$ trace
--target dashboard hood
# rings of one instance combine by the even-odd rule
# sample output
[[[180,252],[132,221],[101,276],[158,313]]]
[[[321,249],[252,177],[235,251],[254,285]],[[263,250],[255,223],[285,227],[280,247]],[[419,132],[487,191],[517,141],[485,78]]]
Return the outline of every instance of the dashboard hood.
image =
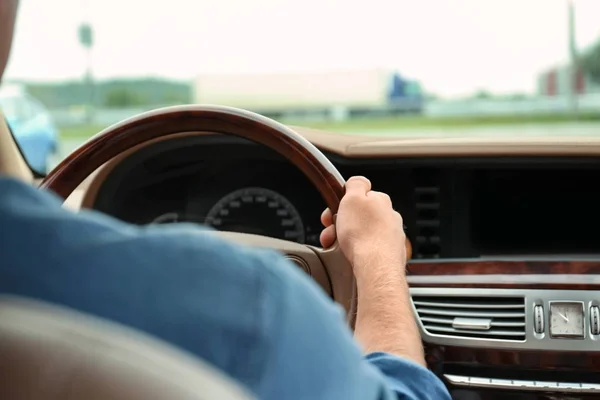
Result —
[[[600,124],[578,124],[571,127],[562,125],[543,127],[519,127],[517,131],[512,127],[449,129],[400,130],[396,133],[382,134],[351,134],[333,133],[315,129],[293,126],[291,127],[297,131],[322,150],[348,157],[368,157],[421,156],[489,156],[564,155],[600,155]]]

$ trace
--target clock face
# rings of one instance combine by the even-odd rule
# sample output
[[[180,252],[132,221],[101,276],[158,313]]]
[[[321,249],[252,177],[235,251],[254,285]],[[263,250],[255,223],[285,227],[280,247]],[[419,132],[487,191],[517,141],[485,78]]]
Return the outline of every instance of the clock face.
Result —
[[[575,302],[552,302],[550,305],[550,336],[554,338],[584,338],[584,312],[583,303]]]

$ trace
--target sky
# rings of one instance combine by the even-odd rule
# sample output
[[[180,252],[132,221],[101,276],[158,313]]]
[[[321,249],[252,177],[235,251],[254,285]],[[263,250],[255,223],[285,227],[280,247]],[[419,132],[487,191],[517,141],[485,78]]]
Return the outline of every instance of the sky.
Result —
[[[371,68],[387,68],[398,70],[402,75],[419,80],[428,91],[444,96],[466,95],[482,89],[498,93],[531,92],[535,89],[537,73],[568,60],[568,33],[567,0],[209,0],[21,0],[15,40],[6,78],[46,81],[82,78],[86,64],[86,55],[78,41],[77,30],[82,21],[88,21],[94,26],[95,42],[92,54],[93,73],[96,78],[154,76],[182,79],[189,79],[202,74],[227,74]],[[576,35],[578,47],[584,48],[600,37],[600,0],[574,0],[576,7]]]

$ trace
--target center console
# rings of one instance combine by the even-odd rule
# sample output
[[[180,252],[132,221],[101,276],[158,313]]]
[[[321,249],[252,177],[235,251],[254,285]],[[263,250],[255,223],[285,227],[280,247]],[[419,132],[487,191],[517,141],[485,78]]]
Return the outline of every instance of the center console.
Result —
[[[437,225],[439,256],[413,260],[408,267],[408,276],[415,313],[424,342],[428,366],[446,381],[454,398],[459,400],[540,399],[577,399],[600,398],[600,234],[600,163],[596,160],[522,160],[517,163],[499,160],[493,162],[461,161],[446,169],[440,168],[439,180],[431,184],[439,189],[435,200],[439,205]]]

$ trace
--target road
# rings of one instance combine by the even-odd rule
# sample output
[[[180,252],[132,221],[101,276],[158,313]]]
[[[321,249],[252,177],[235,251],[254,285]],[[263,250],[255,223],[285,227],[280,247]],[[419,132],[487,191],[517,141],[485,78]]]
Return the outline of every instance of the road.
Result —
[[[532,136],[552,135],[553,136],[595,136],[600,135],[600,122],[583,122],[579,123],[532,124],[487,126],[468,127],[436,128],[427,127],[421,128],[403,128],[402,130],[386,131],[362,132],[372,136],[423,137],[472,136],[503,136],[507,135]],[[52,168],[61,160],[82,144],[84,140],[70,139],[61,141],[59,152],[54,158],[51,163]]]

